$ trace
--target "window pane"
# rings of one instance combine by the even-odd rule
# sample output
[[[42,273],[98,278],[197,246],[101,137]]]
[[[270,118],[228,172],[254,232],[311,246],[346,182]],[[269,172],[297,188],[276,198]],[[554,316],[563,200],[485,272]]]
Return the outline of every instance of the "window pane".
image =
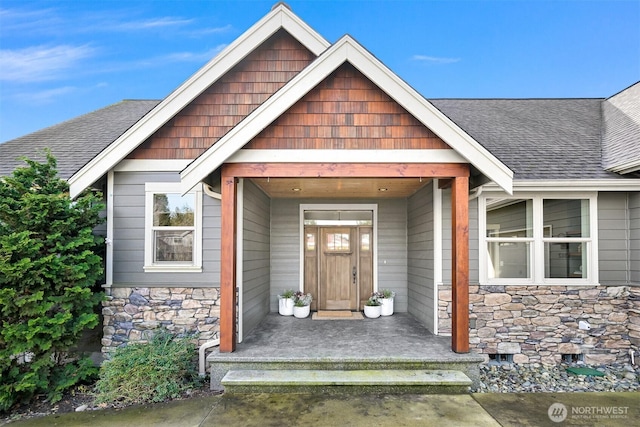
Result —
[[[315,233],[307,233],[306,236],[306,249],[309,251],[315,251],[316,246],[315,237],[316,237]]]
[[[545,278],[587,278],[587,265],[587,242],[565,243],[545,242]]]
[[[589,220],[588,216],[589,208],[589,200],[571,199],[567,200],[563,199],[545,199],[543,202],[543,218],[545,229],[550,228],[551,237],[557,237],[561,238],[568,237],[589,237]]]
[[[532,201],[519,199],[487,199],[487,217],[486,221],[487,237],[532,237],[533,233],[532,229],[533,225],[532,216]]]
[[[155,261],[159,262],[166,261],[176,261],[189,262],[193,261],[193,240],[194,232],[191,230],[180,230],[162,231],[156,230],[154,233],[154,246]]]
[[[195,194],[189,194],[182,196],[178,194],[154,194],[154,203],[153,226],[194,226]]]
[[[332,251],[346,251],[350,250],[350,233],[329,233],[326,235],[327,241],[327,250]]]
[[[361,243],[360,250],[363,251],[369,251],[370,249],[370,234],[368,233],[362,233],[361,236]]]
[[[487,242],[489,257],[489,263],[488,278],[531,278],[530,258],[531,242]]]

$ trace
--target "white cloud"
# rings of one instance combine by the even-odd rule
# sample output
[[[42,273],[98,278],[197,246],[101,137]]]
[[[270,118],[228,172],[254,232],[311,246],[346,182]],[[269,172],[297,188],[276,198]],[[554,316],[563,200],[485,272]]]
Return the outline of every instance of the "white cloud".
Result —
[[[206,28],[198,30],[194,30],[188,33],[190,36],[195,37],[205,36],[213,34],[221,34],[229,32],[233,29],[233,25],[227,25],[222,27],[218,27]]]
[[[438,57],[423,55],[414,55],[411,60],[422,62],[436,64],[446,64],[458,62],[462,59],[458,58]]]
[[[106,28],[108,29],[130,31],[141,30],[145,30],[157,28],[161,28],[181,26],[188,25],[194,22],[192,19],[186,19],[170,17],[164,17],[160,18],[157,18],[145,20],[125,22],[119,23],[111,26],[107,25]]]
[[[54,80],[61,77],[63,72],[77,66],[80,61],[94,55],[95,49],[87,45],[80,46],[64,45],[56,46],[37,46],[20,49],[10,49],[0,50],[0,61],[2,65],[0,69],[0,81],[19,82],[32,82]]]
[[[70,85],[64,87],[55,88],[34,92],[24,92],[13,95],[13,97],[22,103],[32,105],[40,105],[52,103],[59,97],[75,91],[78,89]]]
[[[170,64],[171,63],[183,63],[187,62],[202,63],[207,62],[213,58],[228,45],[222,44],[203,52],[176,52],[140,60],[134,62],[113,66],[109,71],[113,72],[114,71],[123,69],[142,68],[157,67]]]
[[[205,62],[210,60],[214,57],[228,45],[222,44],[204,52],[196,53],[198,52],[180,52],[168,54],[161,57],[155,59],[154,61],[165,62]]]
[[[40,9],[36,10],[20,9],[0,9],[0,20],[2,23],[2,32],[6,34],[13,33],[23,33],[45,32],[51,29],[58,30],[62,23],[58,17],[54,9]]]

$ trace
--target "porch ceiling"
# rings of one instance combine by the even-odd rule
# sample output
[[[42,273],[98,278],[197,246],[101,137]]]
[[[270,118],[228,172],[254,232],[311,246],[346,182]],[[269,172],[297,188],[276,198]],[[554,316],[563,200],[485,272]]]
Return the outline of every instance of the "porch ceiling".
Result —
[[[409,197],[422,187],[429,183],[432,179],[406,178],[255,178],[251,180],[271,197],[276,198],[400,198]]]

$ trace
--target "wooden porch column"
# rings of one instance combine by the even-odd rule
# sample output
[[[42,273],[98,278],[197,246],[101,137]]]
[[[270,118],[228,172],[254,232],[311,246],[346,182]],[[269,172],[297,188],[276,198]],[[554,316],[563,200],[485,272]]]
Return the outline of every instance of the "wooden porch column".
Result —
[[[221,184],[221,241],[220,294],[220,352],[234,352],[236,347],[236,326],[237,308],[236,285],[236,216],[237,180],[235,176],[226,174],[226,169],[223,165]]]
[[[452,351],[459,353],[469,353],[469,228],[468,189],[469,181],[468,177],[454,177],[452,184],[451,198],[452,208]]]

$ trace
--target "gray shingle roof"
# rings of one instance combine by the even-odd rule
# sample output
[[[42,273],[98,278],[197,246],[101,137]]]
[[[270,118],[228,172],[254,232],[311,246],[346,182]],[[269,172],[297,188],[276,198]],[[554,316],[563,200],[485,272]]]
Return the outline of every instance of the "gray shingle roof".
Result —
[[[603,106],[603,132],[602,136],[603,152],[603,165],[605,169],[619,168],[630,163],[640,163],[640,82],[639,82],[604,101]]]
[[[57,160],[59,175],[62,179],[67,179],[82,167],[96,155],[121,135],[160,102],[156,100],[140,100],[130,101],[126,100],[61,123],[0,144],[0,176],[10,174],[16,167],[26,165],[18,158],[42,159],[42,149],[49,147]]]
[[[515,172],[515,179],[616,179],[622,176],[603,170],[601,151],[602,99],[436,99],[430,101],[440,110]],[[68,178],[158,104],[158,100],[124,101],[25,136],[0,144],[0,175],[8,174],[17,166],[22,164],[17,158],[21,156],[35,157],[39,150],[48,146],[57,158],[61,178]],[[625,178],[636,177],[639,174],[628,174]]]
[[[514,179],[593,179],[618,178],[619,175],[604,171],[601,165],[600,131],[601,127],[601,106],[603,99],[438,99],[430,101],[440,110],[510,168],[514,173]]]

